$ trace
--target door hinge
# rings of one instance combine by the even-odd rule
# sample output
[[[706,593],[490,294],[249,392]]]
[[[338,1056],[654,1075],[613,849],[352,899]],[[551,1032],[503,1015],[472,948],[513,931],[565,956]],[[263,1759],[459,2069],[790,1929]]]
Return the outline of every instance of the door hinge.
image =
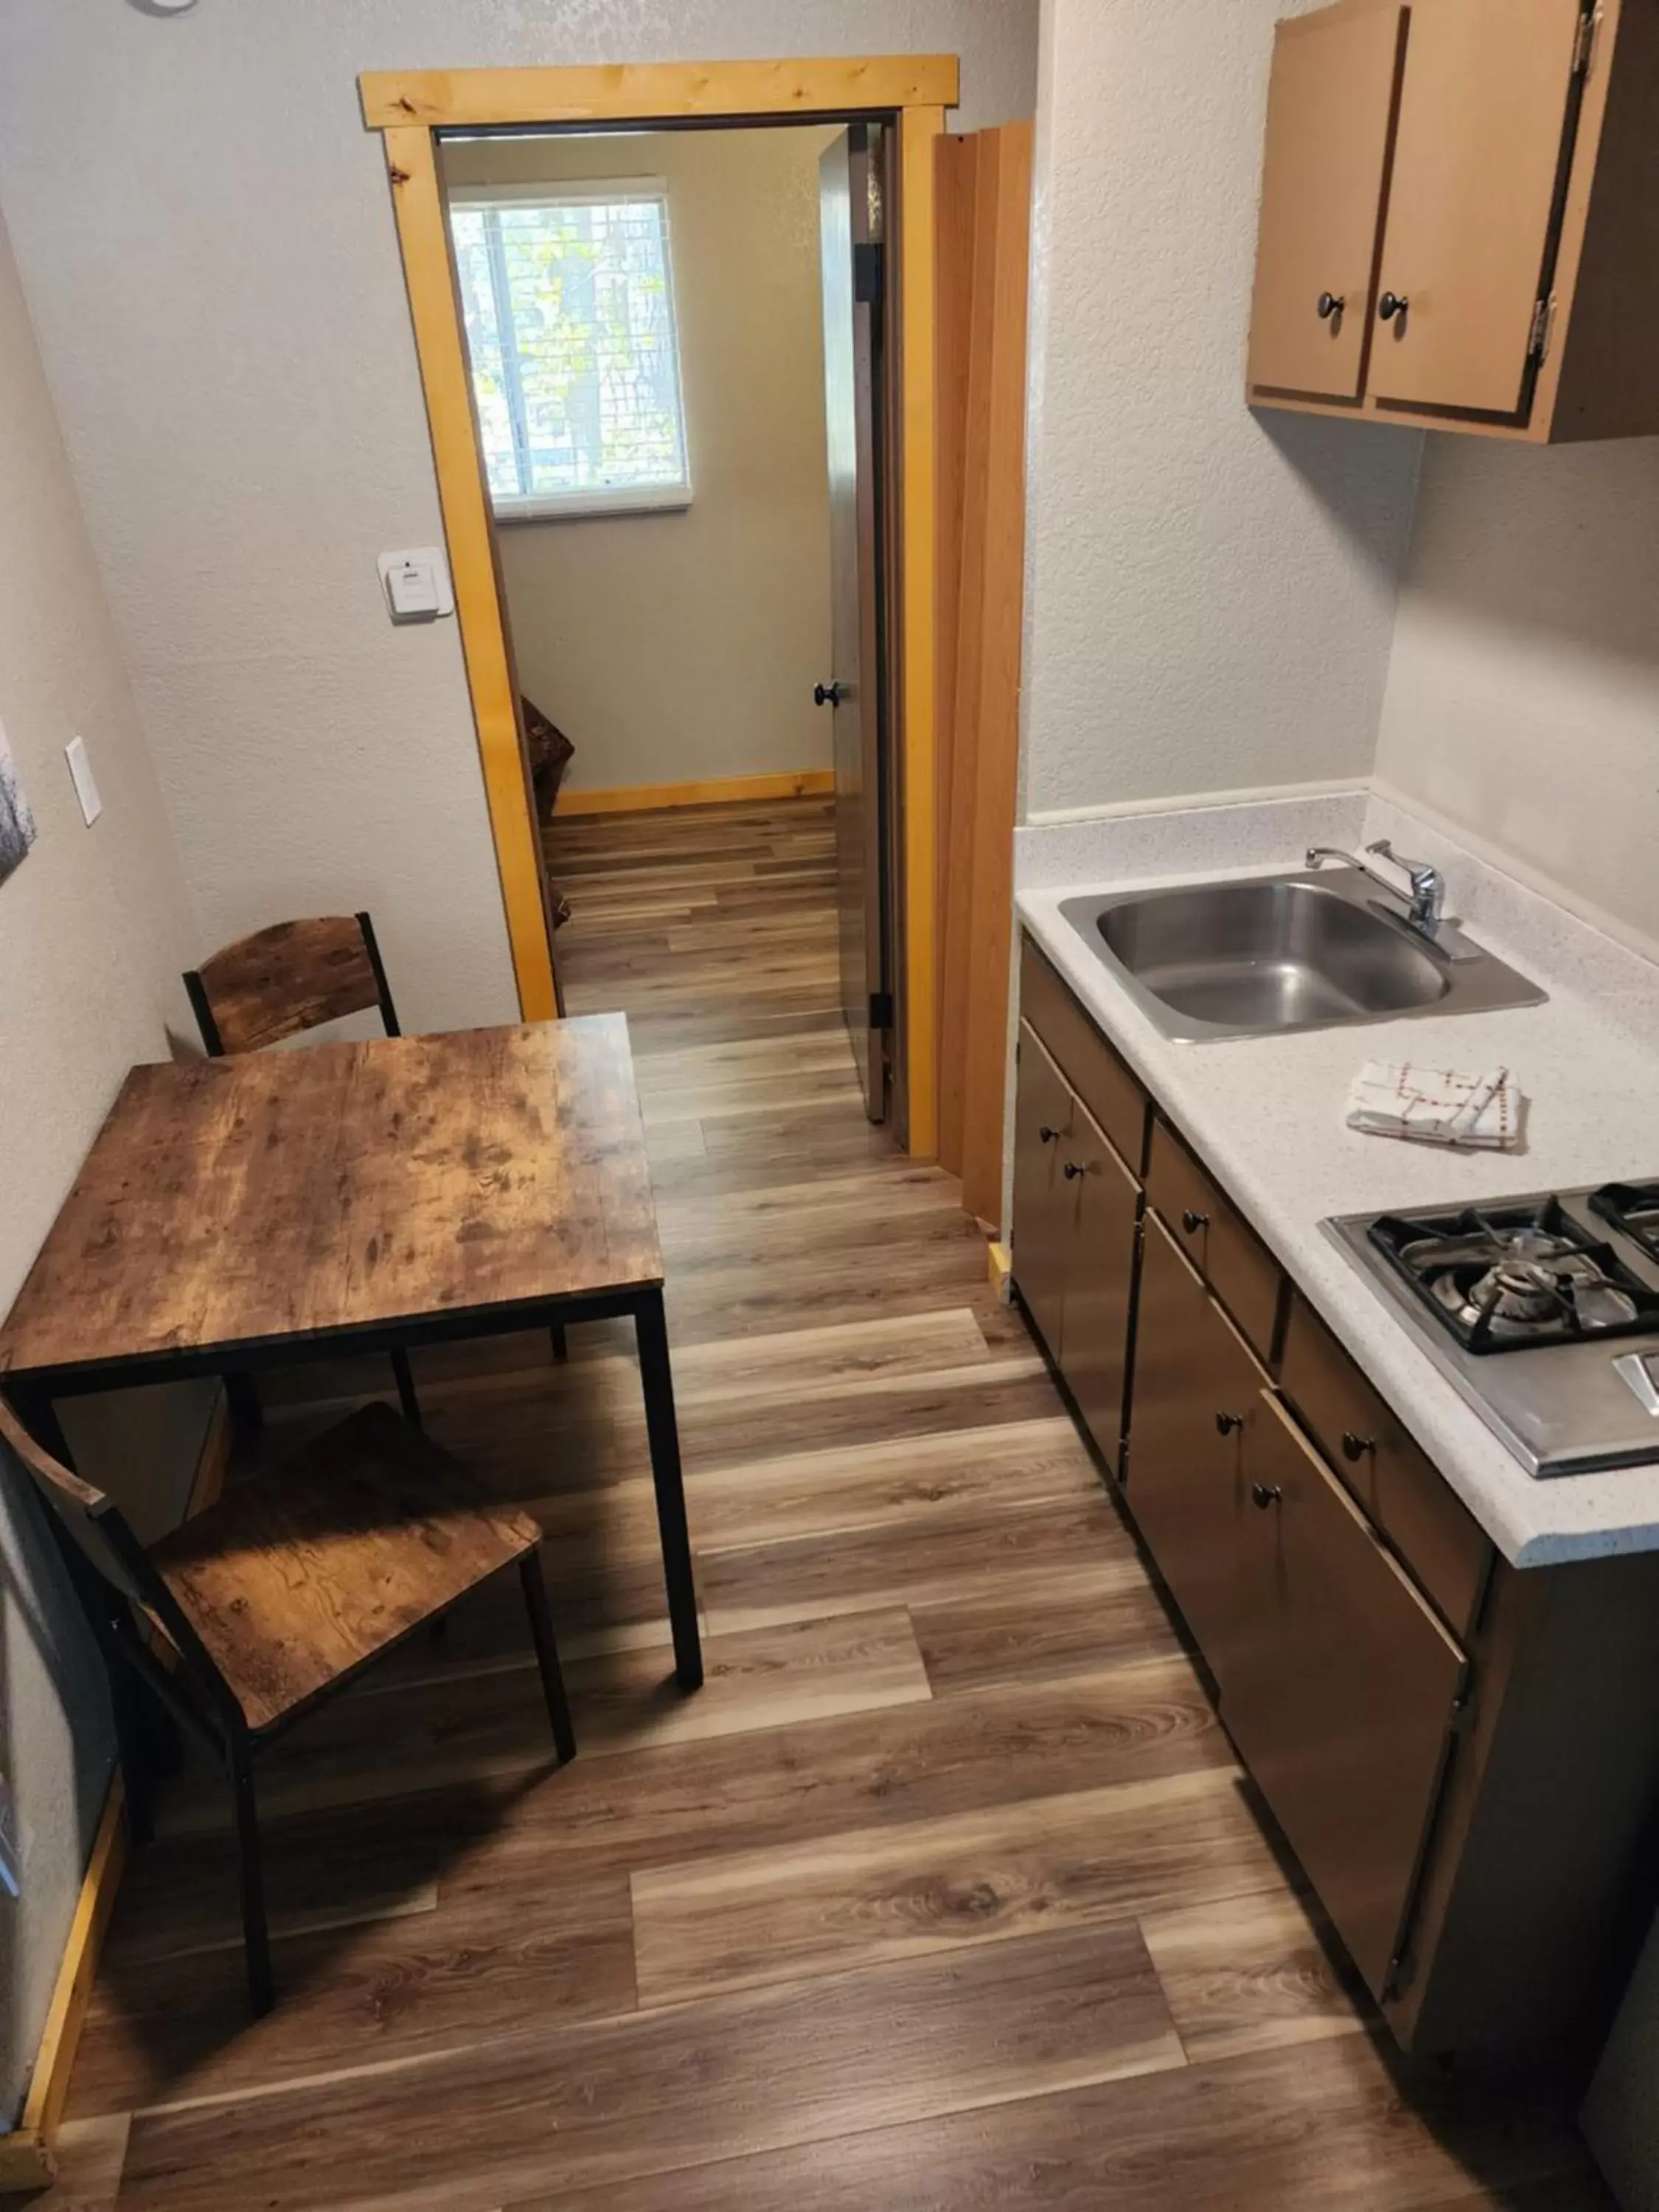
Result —
[[[1571,75],[1588,76],[1592,67],[1595,47],[1603,11],[1601,5],[1586,9],[1580,17],[1572,59]]]
[[[854,262],[854,296],[856,304],[877,305],[882,298],[884,267],[883,246],[878,241],[855,244],[853,248]]]
[[[894,1024],[895,1012],[892,992],[884,991],[870,994],[868,1005],[868,1027],[873,1030],[890,1030]]]
[[[1531,325],[1527,356],[1541,364],[1547,358],[1553,336],[1556,304],[1555,296],[1552,295],[1537,301]]]

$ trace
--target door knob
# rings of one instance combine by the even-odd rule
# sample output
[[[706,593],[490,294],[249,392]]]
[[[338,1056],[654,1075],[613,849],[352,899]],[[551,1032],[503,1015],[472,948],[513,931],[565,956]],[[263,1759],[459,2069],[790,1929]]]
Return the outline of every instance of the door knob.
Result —
[[[1215,1413],[1215,1425],[1218,1433],[1223,1437],[1243,1431],[1245,1424],[1243,1417],[1231,1412],[1219,1411]]]
[[[1357,1463],[1369,1454],[1376,1452],[1376,1442],[1374,1438],[1362,1436],[1353,1431],[1345,1431],[1341,1438],[1341,1448],[1344,1457],[1351,1463]]]
[[[1282,1499],[1282,1489],[1278,1486],[1258,1482],[1252,1483],[1250,1492],[1252,1502],[1258,1509],[1265,1511]]]
[[[1193,1235],[1209,1226],[1209,1217],[1206,1214],[1188,1208],[1182,1214],[1182,1226],[1188,1234]]]
[[[1346,297],[1326,291],[1320,294],[1316,310],[1322,321],[1340,317],[1346,308]]]
[[[1069,1181],[1077,1179],[1084,1176],[1087,1170],[1084,1164],[1075,1162],[1066,1162],[1063,1170],[1066,1179]]]
[[[1408,310],[1409,301],[1407,297],[1389,291],[1382,294],[1378,304],[1378,315],[1383,322],[1391,322],[1397,317],[1403,317]]]
[[[1055,1128],[1048,1125],[1042,1125],[1038,1128],[1039,1141],[1045,1146],[1057,1139],[1060,1133]]]
[[[842,688],[837,681],[832,680],[828,685],[819,683],[815,684],[812,694],[814,703],[820,707],[828,705],[833,708],[840,703],[842,695]]]

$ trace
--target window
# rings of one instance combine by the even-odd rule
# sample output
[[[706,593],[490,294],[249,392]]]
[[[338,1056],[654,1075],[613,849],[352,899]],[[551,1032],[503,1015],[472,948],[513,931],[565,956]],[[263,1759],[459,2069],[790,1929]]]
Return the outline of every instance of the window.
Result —
[[[653,180],[587,185],[459,188],[452,197],[450,220],[489,485],[497,516],[507,519],[685,507],[690,497],[664,184]]]

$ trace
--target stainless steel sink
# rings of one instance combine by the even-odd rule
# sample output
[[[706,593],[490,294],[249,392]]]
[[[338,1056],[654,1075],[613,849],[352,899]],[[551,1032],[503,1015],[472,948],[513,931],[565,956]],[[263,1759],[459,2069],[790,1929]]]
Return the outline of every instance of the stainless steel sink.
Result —
[[[1073,899],[1062,903],[1060,913],[1166,1036],[1177,1041],[1205,1041],[1540,1003],[1547,994],[1446,922],[1429,933],[1407,921],[1405,902],[1393,902],[1360,868],[1349,866],[1323,872]]]

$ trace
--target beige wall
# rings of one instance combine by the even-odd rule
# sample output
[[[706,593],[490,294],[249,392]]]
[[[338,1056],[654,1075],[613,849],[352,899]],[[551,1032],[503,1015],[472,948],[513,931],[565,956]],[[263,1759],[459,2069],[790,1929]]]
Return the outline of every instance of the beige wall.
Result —
[[[1376,756],[1376,775],[1391,788],[1545,881],[1580,911],[1659,957],[1659,440],[1533,452],[1468,438],[1430,437],[1414,538],[1403,587]]]
[[[515,183],[650,176],[665,179],[693,498],[687,511],[612,518],[511,522],[499,534],[522,688],[577,744],[569,787],[644,785],[829,768],[830,719],[811,703],[811,685],[829,674],[830,581],[817,207],[817,161],[831,131],[795,128],[458,145],[446,164],[453,183]]]
[[[1030,112],[1034,94],[1035,0],[633,0],[623,8],[531,0],[211,0],[167,20],[115,0],[30,0],[0,8],[0,188],[95,544],[100,553],[208,943],[280,915],[363,903],[374,910],[401,1013],[412,1028],[492,1022],[516,1010],[456,625],[392,628],[374,567],[379,550],[436,541],[441,530],[380,143],[362,130],[355,79],[362,70],[946,50],[961,56],[964,126]]]
[[[178,975],[193,946],[183,879],[82,522],[3,228],[0,229],[0,713],[40,832],[34,849],[0,890],[0,1145],[5,1200],[0,1209],[0,1313],[12,1299],[130,1063],[167,1056],[169,1024],[189,1030]],[[0,2130],[15,2118],[107,1777],[111,1748],[100,1667],[19,1469],[0,1463],[0,1765],[17,1799],[28,1837],[21,1905],[0,1896]],[[107,1419],[81,1424],[88,1472],[116,1489],[148,1532],[174,1517],[202,1436],[203,1394],[132,1394],[115,1435]],[[61,749],[77,731],[87,739],[106,807],[88,830],[74,800]]]
[[[1418,433],[1247,410],[1243,389],[1268,66],[1279,0],[1044,0],[1036,179],[1024,805],[1028,812],[1079,809],[1162,796],[1364,775],[1370,763],[1421,440]]]

